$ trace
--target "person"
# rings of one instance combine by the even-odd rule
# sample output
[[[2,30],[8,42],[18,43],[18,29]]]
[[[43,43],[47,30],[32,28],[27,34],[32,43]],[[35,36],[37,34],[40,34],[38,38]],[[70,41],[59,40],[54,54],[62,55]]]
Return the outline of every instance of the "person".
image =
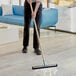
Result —
[[[23,42],[23,46],[22,53],[27,53],[27,48],[29,44],[29,30],[31,19],[32,18],[36,20],[37,26],[37,30],[40,38],[40,26],[41,22],[42,10],[42,4],[41,0],[25,0],[24,5],[24,31]],[[41,55],[41,52],[39,48],[39,44],[36,32],[35,28],[35,24],[34,26],[34,30],[33,37],[33,45],[34,51],[37,55]],[[30,3],[32,4],[33,9],[33,13],[31,12]]]

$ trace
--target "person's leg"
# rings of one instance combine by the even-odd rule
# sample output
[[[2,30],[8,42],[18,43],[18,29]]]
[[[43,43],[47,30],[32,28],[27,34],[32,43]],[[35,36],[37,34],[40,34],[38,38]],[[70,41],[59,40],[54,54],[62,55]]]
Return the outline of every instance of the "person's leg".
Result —
[[[31,19],[31,13],[30,6],[26,1],[24,4],[24,30],[23,43],[23,48],[22,52],[25,53],[27,52],[27,47],[29,44],[29,29],[30,25],[29,27]]]
[[[35,29],[35,25],[34,27],[34,31],[33,40],[33,48],[34,48],[36,53],[38,54],[36,55],[40,55],[41,53],[41,51],[39,49],[39,44],[36,31]],[[36,20],[35,18],[37,25],[37,30],[40,37],[40,26],[41,22],[42,10],[42,4],[40,4],[40,6],[36,15]]]

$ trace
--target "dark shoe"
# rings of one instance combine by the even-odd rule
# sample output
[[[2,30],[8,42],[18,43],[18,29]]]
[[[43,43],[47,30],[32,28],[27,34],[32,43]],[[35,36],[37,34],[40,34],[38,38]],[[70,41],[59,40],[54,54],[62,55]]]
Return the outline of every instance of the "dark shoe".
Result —
[[[37,48],[37,50],[36,48],[34,52],[38,55],[41,55],[41,51]]]
[[[23,48],[22,51],[22,53],[27,53],[27,48]]]

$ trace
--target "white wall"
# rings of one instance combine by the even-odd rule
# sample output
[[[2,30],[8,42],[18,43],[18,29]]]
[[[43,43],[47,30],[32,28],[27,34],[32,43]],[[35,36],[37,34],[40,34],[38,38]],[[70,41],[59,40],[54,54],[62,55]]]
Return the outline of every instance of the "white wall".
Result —
[[[0,0],[0,5],[3,4],[8,4],[12,3],[14,5],[19,5],[19,0]],[[21,5],[24,5],[24,1],[26,0],[21,0]],[[43,3],[43,7],[47,7],[47,4],[45,3]]]
[[[19,0],[0,0],[0,5],[3,4],[10,4],[11,3],[15,5],[19,5]],[[24,0],[22,0],[22,1],[23,1]]]
[[[76,7],[69,8],[65,7],[59,7],[58,10],[59,10],[58,13],[58,18],[57,29],[67,31],[76,33]]]
[[[26,0],[22,0],[22,5],[24,5],[24,1]]]
[[[0,0],[0,5],[3,4],[9,4],[10,2],[10,0]]]
[[[14,5],[19,5],[19,0],[11,0],[11,3]]]

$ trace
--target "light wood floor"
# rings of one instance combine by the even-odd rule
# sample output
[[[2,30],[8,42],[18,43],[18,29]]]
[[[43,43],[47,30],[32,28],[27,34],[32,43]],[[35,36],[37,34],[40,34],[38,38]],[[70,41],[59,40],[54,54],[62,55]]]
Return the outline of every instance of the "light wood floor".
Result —
[[[48,30],[50,31],[46,30],[41,30],[41,37],[40,39],[43,51],[44,51],[45,59],[47,64],[52,64],[56,63],[58,64],[57,71],[56,75],[53,76],[76,76],[76,35],[74,34],[70,34],[61,32],[57,32],[55,33],[54,31]],[[10,43],[6,44],[0,45],[0,76],[22,76],[26,75],[24,76],[29,76],[33,75],[34,76],[33,74],[35,74],[34,71],[32,71],[31,67],[34,65],[40,65],[42,64],[42,60],[41,56],[38,56],[33,53],[32,43],[33,44],[32,30],[31,28],[30,35],[30,39],[29,43],[28,52],[27,54],[23,54],[21,53],[22,47],[23,35],[23,31],[20,31],[20,40],[17,42]]]
[[[50,50],[51,51],[51,55],[52,54],[65,51],[69,49],[76,48],[76,35],[74,34],[65,33],[61,32],[56,32],[55,34],[55,31],[49,30],[47,30],[41,29],[41,35],[40,39],[42,48],[44,51]],[[23,29],[24,28],[20,29],[20,36],[19,34],[20,40],[19,41],[11,43],[4,44],[0,45],[0,55],[1,55],[14,52],[21,52],[21,50],[23,46],[22,47],[23,41]],[[30,38],[29,45],[28,49],[31,51],[33,51],[33,47],[32,49],[33,45],[32,47],[33,41],[33,35],[32,37],[33,33],[33,29],[30,29]]]

